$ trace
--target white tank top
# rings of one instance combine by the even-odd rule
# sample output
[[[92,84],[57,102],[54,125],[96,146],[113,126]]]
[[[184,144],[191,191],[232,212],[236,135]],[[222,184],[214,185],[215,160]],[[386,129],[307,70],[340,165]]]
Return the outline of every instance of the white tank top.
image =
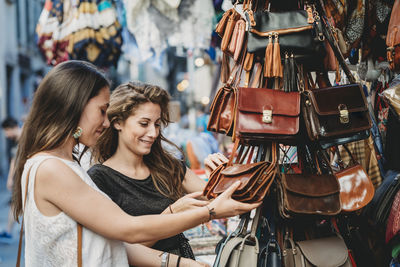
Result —
[[[25,266],[77,266],[77,222],[63,212],[55,216],[44,216],[38,209],[34,200],[34,188],[36,172],[40,164],[45,160],[51,158],[56,158],[62,161],[67,165],[85,182],[90,186],[104,195],[107,196],[97,188],[88,175],[80,166],[77,162],[65,160],[54,156],[42,155],[38,155],[26,161],[21,181],[22,195],[24,204],[26,178],[28,170],[30,170],[26,207],[24,207],[25,249]],[[121,241],[107,239],[102,236],[83,227],[82,236],[82,263],[83,267],[100,266],[128,266],[126,250]]]

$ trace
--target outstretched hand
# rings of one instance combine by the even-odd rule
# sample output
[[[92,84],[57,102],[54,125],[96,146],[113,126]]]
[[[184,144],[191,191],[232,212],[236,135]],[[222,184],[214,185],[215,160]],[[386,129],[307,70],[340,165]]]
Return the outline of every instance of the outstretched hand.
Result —
[[[214,170],[220,165],[224,163],[228,162],[228,158],[227,158],[221,153],[215,153],[207,156],[204,160],[204,164],[205,168],[206,176],[209,177],[210,173]]]
[[[248,212],[260,206],[261,202],[251,204],[245,203],[240,202],[232,199],[232,195],[240,185],[240,182],[238,181],[231,186],[210,203],[208,206],[209,209],[213,209],[215,213],[213,219],[225,218],[234,216]]]
[[[180,212],[196,207],[201,207],[205,206],[210,203],[208,202],[210,201],[200,200],[198,198],[202,197],[202,192],[200,191],[198,192],[194,192],[186,195],[182,197],[176,201],[171,205],[172,212],[175,213]]]

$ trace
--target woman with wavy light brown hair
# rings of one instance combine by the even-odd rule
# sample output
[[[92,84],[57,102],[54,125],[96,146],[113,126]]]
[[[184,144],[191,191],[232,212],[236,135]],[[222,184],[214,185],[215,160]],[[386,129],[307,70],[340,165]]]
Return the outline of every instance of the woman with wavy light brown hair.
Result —
[[[105,130],[99,139],[93,152],[95,160],[101,163],[93,166],[88,172],[92,179],[101,190],[110,196],[123,210],[132,215],[176,213],[188,209],[205,206],[209,202],[199,198],[206,182],[200,178],[184,165],[185,164],[163,148],[163,143],[175,146],[163,136],[161,129],[169,124],[169,94],[163,89],[154,85],[130,82],[118,86],[112,94],[107,112],[111,127]],[[188,258],[195,258],[186,239],[182,233],[170,238],[144,243],[153,248],[173,253]],[[212,154],[206,160],[205,165],[211,170],[227,160],[222,154]]]
[[[230,199],[235,186],[205,206],[191,209],[177,214],[134,216],[127,214],[95,185],[74,156],[74,148],[78,143],[90,147],[94,146],[102,132],[111,125],[106,114],[110,98],[109,83],[102,73],[89,63],[81,61],[67,61],[56,66],[44,78],[34,96],[33,103],[24,125],[17,153],[13,197],[16,218],[23,214],[25,231],[25,266],[76,266],[78,259],[78,229],[82,229],[82,266],[128,266],[128,262],[136,266],[176,266],[179,257],[159,252],[135,243],[145,242],[175,235],[210,219],[231,216],[248,211],[258,205],[247,205]],[[200,264],[188,259],[181,259],[181,266],[199,266]]]

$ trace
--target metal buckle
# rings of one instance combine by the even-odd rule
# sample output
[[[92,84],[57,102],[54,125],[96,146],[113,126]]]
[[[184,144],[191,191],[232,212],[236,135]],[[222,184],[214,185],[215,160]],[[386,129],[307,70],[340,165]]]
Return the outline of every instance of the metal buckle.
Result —
[[[342,104],[341,103],[338,107],[338,108],[340,115],[340,123],[345,124],[349,123],[349,113],[346,105]]]
[[[263,114],[262,121],[265,123],[272,123],[272,110],[263,110]]]

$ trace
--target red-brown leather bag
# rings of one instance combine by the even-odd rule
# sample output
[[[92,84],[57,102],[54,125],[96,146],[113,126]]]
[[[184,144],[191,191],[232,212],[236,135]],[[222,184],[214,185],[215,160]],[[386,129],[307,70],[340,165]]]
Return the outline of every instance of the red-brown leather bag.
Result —
[[[396,71],[400,71],[400,0],[395,0],[392,10],[391,16],[390,18],[386,40],[386,45],[388,46],[387,51],[387,59],[390,65],[391,70]]]
[[[239,201],[249,203],[253,203],[261,201],[267,193],[277,173],[276,162],[277,161],[276,154],[276,144],[272,144],[272,158],[271,162],[265,161],[243,164],[240,163],[236,164],[231,163],[239,142],[238,139],[235,143],[235,148],[232,153],[230,161],[226,164],[222,164],[211,173],[209,180],[202,194],[209,199],[215,198],[237,181],[240,181],[241,183],[237,190],[233,193],[232,198]],[[243,157],[241,154],[239,151],[239,157]]]
[[[253,140],[264,140],[277,141],[281,143],[290,143],[294,141],[299,131],[300,99],[300,92],[285,92],[277,90],[261,88],[238,88],[238,101],[235,124],[235,136],[242,139]]]

